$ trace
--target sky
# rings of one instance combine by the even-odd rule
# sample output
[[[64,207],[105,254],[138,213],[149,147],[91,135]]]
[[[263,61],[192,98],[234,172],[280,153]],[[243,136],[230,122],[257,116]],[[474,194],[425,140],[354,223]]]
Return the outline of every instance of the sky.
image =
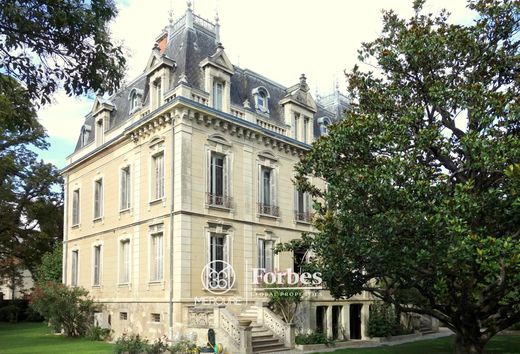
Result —
[[[357,62],[357,51],[363,42],[371,41],[378,37],[382,27],[382,9],[392,9],[402,17],[408,18],[413,15],[412,0],[359,0],[355,1],[341,0],[191,0],[194,13],[213,22],[217,10],[221,27],[220,37],[226,52],[233,64],[250,69],[285,86],[296,84],[301,74],[305,73],[313,94],[325,95],[332,92],[337,81],[341,92],[346,93],[344,70],[349,71]],[[126,80],[131,81],[143,71],[156,38],[168,23],[169,11],[172,10],[174,19],[181,17],[188,7],[185,0],[120,0],[117,5],[119,10],[118,16],[111,25],[111,32],[115,41],[122,41],[128,53],[128,71]],[[73,152],[85,115],[92,109],[93,97],[68,97],[62,90],[54,95],[54,103],[44,107],[38,111],[39,120],[47,130],[51,147],[46,151],[41,151],[40,155],[45,161],[50,162],[61,168],[65,167],[65,158]],[[425,11],[436,13],[445,8],[452,14],[450,20],[454,23],[469,23],[473,17],[464,0],[428,0],[425,6]]]

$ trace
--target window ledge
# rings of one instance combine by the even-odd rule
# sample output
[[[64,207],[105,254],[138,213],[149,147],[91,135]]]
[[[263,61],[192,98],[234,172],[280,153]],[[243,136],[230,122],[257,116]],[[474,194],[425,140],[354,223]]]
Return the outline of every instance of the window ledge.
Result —
[[[104,221],[104,217],[102,216],[98,217],[93,219],[93,223],[103,222]]]
[[[278,220],[280,219],[280,216],[277,216],[269,214],[258,213],[257,216],[260,217],[268,218]]]
[[[296,224],[311,225],[311,221],[300,220],[296,220],[296,218],[294,221]]]
[[[158,204],[165,201],[165,198],[163,197],[161,198],[149,201],[150,206],[151,205]]]
[[[206,208],[214,209],[223,211],[232,212],[233,210],[233,208],[231,207],[227,207],[222,205],[214,204],[206,204]]]
[[[125,209],[120,209],[119,212],[121,214],[127,213],[131,212],[132,208],[130,207]]]
[[[71,229],[79,229],[81,225],[80,223],[72,225],[71,224]]]
[[[118,287],[122,288],[125,287],[130,287],[131,283],[127,282],[129,283],[118,283]]]

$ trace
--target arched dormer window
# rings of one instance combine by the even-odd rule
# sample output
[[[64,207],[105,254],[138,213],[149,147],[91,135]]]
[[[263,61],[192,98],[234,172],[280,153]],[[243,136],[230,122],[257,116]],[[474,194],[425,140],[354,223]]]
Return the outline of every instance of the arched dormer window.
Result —
[[[318,119],[318,124],[320,131],[320,135],[327,135],[328,133],[328,128],[327,128],[331,123],[331,122],[330,118],[326,117],[322,117]]]
[[[140,90],[135,88],[131,90],[128,98],[130,102],[130,107],[129,112],[130,114],[141,108],[142,98],[143,94],[142,90]]]
[[[91,129],[90,125],[85,125],[82,127],[81,134],[81,145],[82,147],[87,145],[90,134]]]
[[[270,97],[269,93],[265,87],[261,86],[256,88],[252,91],[253,97],[254,95],[255,108],[257,113],[268,114],[269,114],[268,101]]]

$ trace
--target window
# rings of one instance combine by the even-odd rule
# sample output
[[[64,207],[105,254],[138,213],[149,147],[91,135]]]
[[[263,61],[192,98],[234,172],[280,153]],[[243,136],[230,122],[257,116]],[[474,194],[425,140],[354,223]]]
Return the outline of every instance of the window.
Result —
[[[96,145],[100,145],[103,143],[104,127],[104,123],[102,118],[101,118],[96,121],[96,132],[95,130]]]
[[[151,320],[152,322],[159,323],[161,321],[161,317],[159,313],[152,313],[151,316]]]
[[[94,286],[98,286],[100,285],[101,275],[101,245],[96,245],[94,248],[93,272],[93,284]]]
[[[297,190],[295,194],[296,194],[295,201],[295,220],[300,221],[309,222],[312,216],[313,215],[309,212],[310,208],[310,198],[308,194]]]
[[[156,200],[164,198],[164,156],[163,151],[152,156],[152,200]]]
[[[131,189],[130,178],[130,166],[127,166],[121,169],[120,187],[122,189],[120,190],[121,194],[120,203],[120,210],[125,210],[129,209],[131,205],[130,202]]]
[[[299,114],[295,114],[294,119],[294,127],[293,125],[294,133],[294,137],[295,139],[299,139],[300,134],[299,133]]]
[[[103,213],[103,179],[99,179],[95,181],[94,186],[94,219],[97,219],[102,217]]]
[[[309,118],[305,117],[303,121],[303,142],[307,143],[308,136],[308,132]]]
[[[320,130],[320,134],[323,135],[327,135],[328,133],[328,127],[331,123],[330,119],[327,117],[320,117],[322,118],[318,118],[318,125]]]
[[[226,234],[210,233],[209,253],[210,267],[211,271],[207,273],[207,279],[209,288],[217,289],[223,289],[228,287],[234,282],[230,279],[231,275],[228,269],[223,262],[229,263],[229,252],[227,238]]]
[[[213,108],[217,109],[218,110],[222,110],[222,105],[223,95],[224,85],[222,82],[218,81],[215,80],[213,84]]]
[[[162,231],[151,234],[151,270],[150,281],[159,281],[163,279],[163,235]]]
[[[209,184],[208,205],[215,205],[230,208],[231,206],[231,199],[228,192],[228,184],[226,159],[225,155],[215,152],[211,152],[210,159]]]
[[[259,213],[268,215],[279,216],[279,208],[275,204],[275,194],[274,171],[272,168],[265,166],[261,166],[260,173],[260,183],[259,190],[260,188],[259,199]]]
[[[160,106],[161,105],[162,97],[162,87],[160,79],[154,84],[155,90],[155,96],[156,108]]]
[[[125,284],[129,283],[130,279],[130,240],[126,239],[120,242],[120,283]]]
[[[306,263],[307,255],[307,249],[303,248],[298,248],[293,251],[293,271],[297,273],[301,273],[302,271],[302,266]]]
[[[79,252],[78,250],[74,250],[73,252],[72,250],[71,265],[71,285],[73,286],[77,286],[78,284],[78,278],[79,258]]]
[[[72,226],[79,225],[80,221],[80,191],[81,190],[77,189],[73,191],[72,200]]]
[[[252,91],[253,97],[254,95],[255,108],[257,113],[268,114],[269,112],[268,105],[268,101],[270,97],[268,92],[266,88],[264,87],[257,87]]]
[[[126,312],[120,312],[120,320],[122,320],[126,321],[128,318],[128,313]]]
[[[138,106],[138,98],[137,94],[134,89],[134,91],[131,95],[130,102],[130,112],[134,111]]]
[[[86,146],[88,144],[88,140],[90,135],[91,127],[90,125],[84,125],[82,129],[81,136],[81,144],[82,146]]]
[[[258,239],[258,268],[262,268],[269,272],[274,269],[273,246],[273,240]]]

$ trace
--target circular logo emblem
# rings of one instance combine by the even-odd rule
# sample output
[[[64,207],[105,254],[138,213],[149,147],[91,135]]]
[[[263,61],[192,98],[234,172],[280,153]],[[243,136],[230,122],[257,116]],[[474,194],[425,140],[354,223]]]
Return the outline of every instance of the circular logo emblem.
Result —
[[[229,291],[233,287],[235,280],[235,273],[233,267],[228,262],[220,260],[216,260],[210,262],[206,264],[202,271],[201,276],[201,281],[205,289],[214,294],[223,294]]]

